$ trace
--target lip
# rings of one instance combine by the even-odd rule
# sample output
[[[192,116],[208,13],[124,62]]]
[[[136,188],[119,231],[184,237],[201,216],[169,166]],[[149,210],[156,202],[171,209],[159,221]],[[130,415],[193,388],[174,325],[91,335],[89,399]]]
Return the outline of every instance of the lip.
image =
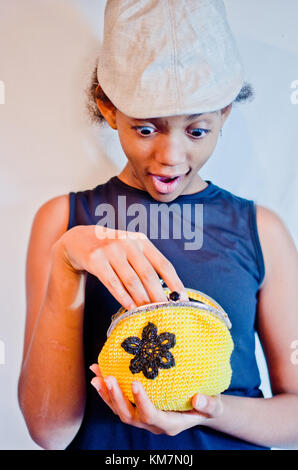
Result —
[[[175,176],[165,176],[155,175],[150,173],[149,175],[153,186],[156,191],[161,194],[166,194],[173,193],[177,188],[181,182],[185,175],[185,174],[174,177]],[[175,178],[173,181],[167,182],[162,181],[160,178]]]
[[[149,173],[150,175],[162,178],[176,178],[182,176],[184,176],[188,173],[173,175],[161,175],[157,174]]]

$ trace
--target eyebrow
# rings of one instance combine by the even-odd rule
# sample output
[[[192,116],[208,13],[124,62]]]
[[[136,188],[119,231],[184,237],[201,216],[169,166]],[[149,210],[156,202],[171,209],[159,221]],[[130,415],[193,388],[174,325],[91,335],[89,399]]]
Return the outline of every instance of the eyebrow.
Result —
[[[141,119],[135,118],[132,119],[135,121],[149,121],[153,123],[157,123],[162,119],[164,118],[157,117],[155,118],[150,118],[146,119],[142,118]],[[187,122],[191,120],[197,119],[197,118],[202,116],[208,113],[199,113],[195,114],[192,114],[185,117],[185,121]],[[206,120],[210,121],[210,117],[206,117]]]
[[[185,120],[187,121],[195,119],[203,115],[203,113],[197,113],[199,114],[194,114],[187,116]]]

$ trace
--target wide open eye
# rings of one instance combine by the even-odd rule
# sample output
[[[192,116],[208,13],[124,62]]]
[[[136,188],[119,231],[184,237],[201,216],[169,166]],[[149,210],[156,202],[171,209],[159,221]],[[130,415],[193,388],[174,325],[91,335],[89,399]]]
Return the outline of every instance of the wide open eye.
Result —
[[[211,130],[199,128],[193,128],[188,131],[189,134],[190,132],[191,137],[193,137],[195,139],[200,139],[206,136],[210,131]]]
[[[145,136],[145,137],[150,135],[154,133],[155,129],[153,127],[147,126],[135,126],[134,128],[140,135]]]

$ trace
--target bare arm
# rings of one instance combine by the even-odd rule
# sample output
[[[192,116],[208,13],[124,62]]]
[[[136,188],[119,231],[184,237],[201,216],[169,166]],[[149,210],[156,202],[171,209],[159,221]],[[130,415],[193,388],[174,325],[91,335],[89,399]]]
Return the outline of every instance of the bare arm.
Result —
[[[165,412],[157,409],[153,406],[140,383],[137,391],[132,390],[137,407],[133,407],[124,396],[115,378],[109,376],[103,380],[98,365],[94,364],[91,368],[96,375],[91,382],[101,397],[123,422],[149,430],[154,433],[164,433],[170,435],[177,435],[182,431],[196,425],[206,426],[261,446],[289,448],[298,448],[298,365],[291,361],[293,351],[290,347],[293,341],[298,339],[298,317],[297,313],[298,297],[298,259],[296,247],[289,233],[280,219],[272,211],[258,206],[257,221],[261,243],[264,255],[266,275],[261,289],[258,316],[258,328],[268,364],[274,397],[269,399],[240,397],[225,395],[213,398],[196,394],[192,400],[194,410],[187,412]],[[199,397],[200,403],[196,402]]]
[[[257,212],[257,220],[259,235],[264,257],[266,274],[259,296],[258,317],[258,331],[265,355],[268,367],[273,397],[268,399],[258,398],[247,398],[222,395],[223,411],[220,417],[208,420],[204,424],[213,428],[257,444],[271,447],[298,448],[298,364],[293,363],[291,344],[298,339],[298,257],[296,248],[291,236],[280,218],[270,210],[259,206]],[[212,409],[212,401],[209,408]]]
[[[162,277],[170,289],[178,291],[187,299],[187,293],[173,266],[157,249],[144,234],[119,231],[98,226],[77,226],[67,231],[68,209],[64,196],[48,203],[39,210],[34,221],[29,245],[27,261],[27,315],[23,361],[19,382],[19,402],[31,436],[40,446],[49,449],[64,449],[71,441],[78,430],[83,418],[85,402],[85,381],[82,333],[83,329],[84,288],[87,272],[91,273],[101,281],[122,306],[129,308],[151,302],[166,300],[166,295],[160,283],[157,273]]]
[[[82,346],[82,334],[83,302],[74,309],[69,308],[79,289],[81,275],[71,270],[54,248],[56,242],[67,229],[68,215],[68,196],[61,196],[45,203],[38,211],[33,222],[27,255],[26,276],[27,314],[24,345],[23,362],[18,386],[19,402],[32,438],[43,448],[64,448],[74,435],[81,423],[84,408],[85,392]],[[64,370],[70,371],[66,377]]]

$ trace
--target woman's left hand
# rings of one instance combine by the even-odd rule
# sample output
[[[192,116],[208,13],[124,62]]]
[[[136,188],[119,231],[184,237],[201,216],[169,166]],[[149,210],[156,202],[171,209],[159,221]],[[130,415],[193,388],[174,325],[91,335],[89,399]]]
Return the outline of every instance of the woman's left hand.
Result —
[[[90,368],[96,375],[90,382],[95,388],[100,396],[105,402],[120,419],[124,423],[145,429],[155,434],[166,434],[170,436],[174,436],[187,429],[197,425],[204,424],[209,418],[213,418],[222,414],[223,410],[223,404],[220,396],[209,396],[197,394],[192,398],[192,404],[194,409],[185,412],[175,411],[163,411],[156,408],[148,397],[141,383],[134,381],[132,384],[132,391],[135,403],[135,408],[132,404],[123,394],[115,377],[109,376],[104,379],[97,364],[93,364]]]

